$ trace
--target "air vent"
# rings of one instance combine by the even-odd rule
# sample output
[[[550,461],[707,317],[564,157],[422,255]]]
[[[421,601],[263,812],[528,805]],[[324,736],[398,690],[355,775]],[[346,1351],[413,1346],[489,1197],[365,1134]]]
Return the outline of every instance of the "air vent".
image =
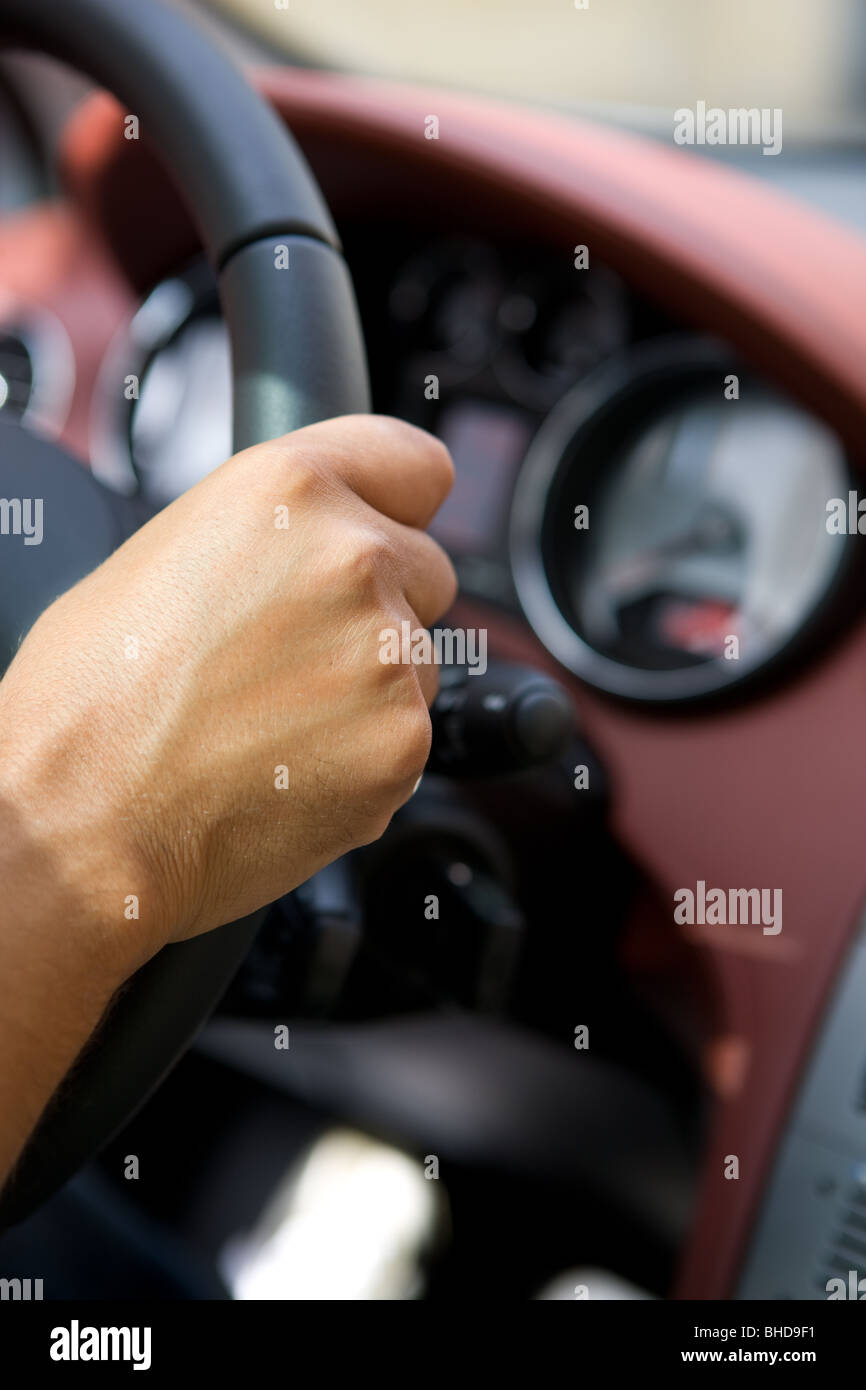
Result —
[[[4,417],[21,421],[32,399],[34,383],[33,362],[29,348],[21,336],[14,331],[0,331],[0,411]]]

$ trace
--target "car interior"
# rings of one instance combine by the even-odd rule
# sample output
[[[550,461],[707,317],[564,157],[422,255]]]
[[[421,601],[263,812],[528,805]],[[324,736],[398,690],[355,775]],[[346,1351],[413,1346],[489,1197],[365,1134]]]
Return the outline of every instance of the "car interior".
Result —
[[[761,81],[726,85],[692,63],[686,38],[713,47],[687,3],[625,9],[657,85],[634,97],[603,5],[460,5],[290,4],[2,0],[0,29],[0,494],[19,496],[25,471],[45,498],[46,546],[0,548],[0,671],[44,606],[235,450],[310,420],[371,408],[427,428],[449,446],[457,478],[431,529],[457,568],[460,596],[440,628],[484,640],[443,663],[430,763],[385,834],[246,921],[164,951],[132,981],[55,1100],[0,1201],[0,1275],[44,1273],[46,1298],[188,1300],[827,1300],[831,1280],[866,1279],[866,862],[866,566],[860,498],[866,421],[866,71],[851,72],[851,112],[810,126],[781,80],[785,60],[760,27],[751,34]],[[786,109],[785,143],[674,139],[677,110],[705,98],[711,107]],[[866,51],[861,11],[834,3],[835,63],[856,65]],[[276,243],[294,258],[284,294],[261,272]],[[606,61],[610,89],[581,91],[579,75]],[[554,51],[580,30],[573,71]]]

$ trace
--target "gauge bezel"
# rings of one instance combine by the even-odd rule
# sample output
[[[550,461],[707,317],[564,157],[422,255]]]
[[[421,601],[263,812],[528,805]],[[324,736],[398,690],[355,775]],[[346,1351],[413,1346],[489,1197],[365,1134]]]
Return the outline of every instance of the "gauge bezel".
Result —
[[[538,429],[517,478],[511,505],[509,539],[513,580],[524,614],[544,646],[567,669],[594,688],[629,701],[660,706],[712,700],[751,685],[803,649],[817,633],[852,567],[852,536],[839,537],[838,558],[821,592],[800,624],[763,649],[756,659],[725,663],[710,661],[687,667],[659,670],[630,666],[596,650],[574,627],[557,599],[555,561],[551,555],[551,520],[565,484],[572,481],[580,452],[586,453],[587,503],[591,498],[602,467],[594,449],[612,427],[622,439],[638,411],[646,411],[646,395],[654,392],[652,409],[680,393],[693,393],[712,380],[721,391],[725,375],[736,373],[742,391],[755,384],[763,395],[785,400],[783,394],[762,380],[721,341],[696,335],[677,334],[647,341],[630,348],[591,373],[561,399]],[[841,443],[840,496],[854,484],[854,476]],[[805,409],[791,400],[793,409]]]

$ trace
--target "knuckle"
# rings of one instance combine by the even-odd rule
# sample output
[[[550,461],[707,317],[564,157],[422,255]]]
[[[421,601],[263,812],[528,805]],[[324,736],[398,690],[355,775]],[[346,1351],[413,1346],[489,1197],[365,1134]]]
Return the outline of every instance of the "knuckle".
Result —
[[[429,665],[419,668],[418,673],[419,684],[428,710],[438,693],[440,685],[440,679],[439,668],[434,662]]]
[[[386,831],[394,814],[411,795],[423,771],[430,749],[432,726],[423,700],[417,699],[390,719],[387,738],[379,745],[375,771],[375,787],[367,799],[355,828],[355,846],[361,846],[378,840]]]
[[[384,535],[369,527],[354,527],[338,546],[335,556],[335,566],[341,591],[354,594],[365,601],[377,596],[393,570],[394,558],[389,544]]]
[[[394,721],[395,725],[390,745],[389,774],[388,785],[400,793],[408,785],[410,790],[423,771],[430,752],[432,737],[432,728],[428,709],[416,681],[412,701],[401,710]]]
[[[323,489],[323,479],[320,467],[307,454],[299,453],[289,461],[288,467],[282,467],[280,479],[280,489],[295,507],[307,505],[320,496]]]
[[[440,601],[443,612],[447,611],[455,602],[459,592],[459,581],[453,564],[445,552],[441,551],[440,577],[441,585]]]
[[[300,441],[296,435],[288,435],[248,450],[235,457],[242,461],[249,491],[277,503],[284,503],[296,509],[301,509],[313,503],[328,489],[328,479],[322,456],[317,451]]]
[[[364,819],[363,824],[359,825],[353,838],[351,847],[358,848],[371,844],[380,839],[388,829],[395,807],[390,807],[385,811],[378,807],[375,811],[369,811]]]

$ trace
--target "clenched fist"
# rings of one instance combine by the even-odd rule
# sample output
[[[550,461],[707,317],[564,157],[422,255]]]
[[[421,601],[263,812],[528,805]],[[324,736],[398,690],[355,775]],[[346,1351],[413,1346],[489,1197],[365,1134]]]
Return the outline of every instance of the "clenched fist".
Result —
[[[378,837],[417,783],[428,753],[436,668],[383,664],[379,656],[382,629],[429,626],[452,602],[457,587],[449,560],[424,530],[451,486],[453,471],[447,451],[433,437],[393,419],[358,416],[313,426],[235,456],[142,528],[101,567],[54,603],[32,628],[0,685],[0,788],[8,826],[49,895],[99,923],[100,933],[134,938],[130,966],[162,946],[240,917],[291,889],[344,851]]]

